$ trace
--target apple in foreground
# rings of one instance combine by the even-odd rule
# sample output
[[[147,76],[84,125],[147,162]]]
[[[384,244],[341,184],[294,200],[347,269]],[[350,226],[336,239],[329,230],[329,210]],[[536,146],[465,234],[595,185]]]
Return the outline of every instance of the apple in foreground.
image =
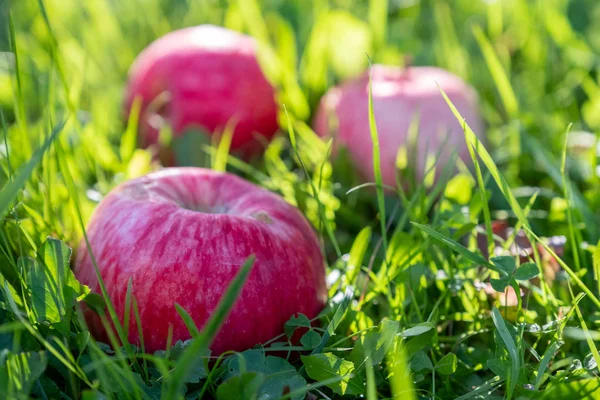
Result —
[[[415,151],[407,155],[413,162],[410,166],[415,173],[417,182],[425,176],[428,155],[434,159],[441,150],[435,169],[436,177],[447,167],[453,151],[469,165],[470,157],[466,144],[462,124],[458,122],[440,92],[442,88],[476,134],[482,134],[483,125],[478,112],[476,92],[460,78],[443,69],[432,67],[413,67],[403,68],[374,65],[372,69],[372,90],[374,113],[378,131],[382,178],[385,185],[396,187],[397,157],[400,148],[404,146],[410,152],[408,143],[409,129],[413,120],[418,117],[418,135]],[[369,125],[368,96],[369,72],[360,77],[346,82],[329,90],[321,100],[314,122],[314,129],[320,136],[333,136],[337,147],[345,147],[362,178],[366,180],[374,180],[373,149]]]
[[[277,117],[278,109],[275,99],[275,89],[266,79],[257,61],[257,43],[253,38],[224,28],[210,25],[200,25],[171,32],[152,43],[139,55],[130,69],[125,105],[128,115],[135,98],[142,98],[139,127],[140,144],[145,147],[158,143],[160,130],[165,123],[171,126],[174,137],[181,136],[187,129],[198,128],[210,135],[222,131],[229,122],[235,125],[231,148],[246,154],[256,153],[260,148],[259,136],[270,139],[278,129]]]
[[[138,304],[146,351],[166,349],[169,326],[172,326],[173,341],[189,339],[190,334],[174,305],[179,304],[188,312],[200,329],[205,325],[230,282],[246,259],[253,254],[256,258],[248,279],[230,314],[210,348],[215,356],[229,350],[241,351],[268,340],[282,333],[285,322],[294,314],[303,313],[312,319],[321,311],[327,300],[324,262],[318,240],[311,226],[298,210],[276,195],[234,175],[200,168],[168,168],[121,184],[104,198],[95,211],[87,228],[90,245],[109,295],[122,322],[124,314],[128,281],[132,280],[132,293]],[[90,255],[83,241],[76,259],[75,272],[78,279],[96,292],[100,290]],[[105,342],[106,334],[96,313],[87,309],[87,320],[93,335]],[[129,328],[129,342],[141,343],[133,316]]]

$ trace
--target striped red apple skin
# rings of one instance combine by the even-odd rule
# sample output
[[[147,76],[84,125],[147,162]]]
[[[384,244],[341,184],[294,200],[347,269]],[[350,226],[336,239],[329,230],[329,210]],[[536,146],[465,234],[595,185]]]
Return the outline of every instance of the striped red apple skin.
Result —
[[[140,142],[143,147],[158,143],[160,128],[164,123],[170,125],[175,136],[180,136],[188,129],[199,128],[209,134],[222,131],[230,120],[235,127],[231,148],[247,154],[255,153],[261,149],[259,137],[270,139],[278,129],[277,117],[278,107],[275,100],[276,92],[263,73],[257,60],[257,42],[249,36],[217,26],[201,25],[171,32],[159,38],[140,53],[130,70],[125,103],[127,113],[131,110],[134,99],[138,96],[142,101],[141,116],[139,130]]]
[[[372,83],[373,105],[380,146],[381,172],[384,184],[396,187],[396,162],[398,151],[402,146],[409,146],[408,138],[411,122],[418,117],[418,134],[416,150],[407,156],[415,162],[411,166],[417,182],[424,178],[428,155],[434,158],[440,153],[435,172],[438,177],[451,159],[452,152],[456,152],[459,158],[468,164],[471,160],[464,136],[463,126],[457,120],[440,92],[441,87],[474,131],[483,142],[483,124],[478,109],[478,97],[474,89],[456,75],[437,67],[415,67],[401,68],[374,64],[372,71]],[[368,104],[369,72],[362,76],[332,88],[322,98],[313,125],[316,132],[322,136],[334,136],[336,145],[347,149],[361,178],[368,181],[374,180],[373,149],[369,123]]]
[[[228,350],[241,351],[268,340],[282,333],[285,322],[295,313],[302,313],[311,318],[317,315],[326,303],[327,297],[324,262],[319,243],[313,229],[297,209],[272,193],[231,174],[196,168],[168,168],[121,184],[104,198],[95,211],[87,228],[87,234],[103,280],[119,318],[123,321],[128,281],[132,280],[132,293],[139,307],[144,342],[147,352],[166,348],[169,326],[172,326],[173,341],[190,338],[188,330],[174,307],[176,302],[189,313],[199,328],[204,326],[228,285],[249,255],[254,254],[256,259],[248,279],[234,307],[211,347],[214,356]],[[75,273],[78,279],[96,292],[101,292],[89,253],[83,241],[76,257]],[[91,330],[98,339],[105,341],[107,337],[95,312],[87,310],[87,319]],[[131,317],[129,329],[129,342],[140,344],[137,326]]]

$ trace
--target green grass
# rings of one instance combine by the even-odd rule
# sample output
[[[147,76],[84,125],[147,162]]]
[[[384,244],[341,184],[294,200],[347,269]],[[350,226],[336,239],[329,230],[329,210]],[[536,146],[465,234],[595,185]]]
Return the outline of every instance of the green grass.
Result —
[[[596,148],[600,124],[600,4],[596,0],[492,1],[458,0],[371,1],[343,0],[222,0],[200,1],[174,0],[11,0],[0,2],[0,105],[2,128],[0,151],[0,398],[83,399],[259,398],[476,399],[567,399],[600,398],[597,343],[600,338],[600,191]],[[211,144],[190,138],[198,154],[186,154],[191,162],[240,175],[279,194],[302,210],[320,233],[330,275],[330,304],[315,324],[300,314],[286,323],[286,333],[262,347],[209,360],[206,346],[215,335],[253,264],[249,259],[224,295],[220,307],[205,329],[198,329],[184,309],[177,307],[195,339],[149,355],[131,343],[119,348],[127,333],[119,323],[108,344],[95,342],[86,327],[80,307],[102,308],[107,296],[93,293],[78,283],[70,270],[71,251],[85,251],[84,227],[99,199],[119,183],[157,168],[148,152],[135,148],[136,113],[127,121],[122,118],[122,95],[128,69],[137,54],[155,38],[174,29],[204,23],[222,25],[251,34],[264,44],[260,57],[265,72],[280,90],[282,134],[270,144],[263,158],[249,164],[228,155],[230,136]],[[361,187],[345,155],[332,160],[330,144],[322,142],[310,129],[311,115],[325,89],[369,67],[369,63],[437,65],[462,76],[477,89],[487,128],[486,149],[465,125],[474,166],[428,190],[415,183],[408,192],[383,190],[375,145],[376,182]],[[540,243],[529,262],[519,266],[515,258],[488,258],[477,246],[477,238],[493,238],[492,221],[506,218],[512,226],[521,227],[530,241]],[[524,289],[525,296],[516,306],[504,306],[500,294],[492,297],[481,290],[481,282]],[[561,259],[541,237],[567,237]],[[140,319],[136,299],[127,292],[127,320]],[[556,255],[560,272],[548,280],[549,254]],[[286,340],[297,327],[309,329],[298,344]],[[116,318],[110,302],[102,321],[108,325]],[[376,139],[377,122],[371,113],[371,136]],[[582,131],[593,144],[582,147]]]

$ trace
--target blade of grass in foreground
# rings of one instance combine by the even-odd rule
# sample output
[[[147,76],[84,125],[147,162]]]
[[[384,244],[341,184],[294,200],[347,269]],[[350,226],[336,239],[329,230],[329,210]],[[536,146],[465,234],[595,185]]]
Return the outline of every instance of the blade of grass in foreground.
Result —
[[[580,242],[576,240],[576,236],[573,215],[571,206],[572,202],[570,187],[567,176],[567,166],[566,166],[568,142],[569,134],[572,124],[569,124],[566,131],[561,160],[561,167],[560,169],[564,193],[564,197],[567,202],[566,212],[569,236],[569,238],[571,245],[572,254],[576,271],[581,270],[581,265],[579,252],[580,246]]]
[[[290,137],[290,141],[295,154],[304,171],[306,178],[310,183],[313,194],[317,202],[319,215],[329,237],[336,251],[337,256],[341,258],[341,251],[331,226],[325,215],[322,202],[320,201],[317,189],[300,155],[298,148],[294,129],[289,115],[287,109],[284,104],[283,108],[285,112],[288,124],[288,130]]]
[[[387,354],[388,363],[388,367],[390,371],[390,382],[392,397],[395,400],[416,400],[417,398],[407,361],[403,343],[400,336],[396,336],[396,341],[395,348]]]
[[[93,385],[82,370],[80,365],[75,363],[71,363],[68,358],[63,355],[62,352],[58,351],[50,342],[46,340],[44,336],[28,322],[20,311],[11,293],[7,282],[5,282],[3,289],[5,294],[4,298],[7,299],[8,304],[15,317],[19,320],[22,326],[54,356],[61,363],[71,372],[89,386]]]
[[[578,302],[573,304],[582,328],[585,334],[586,340],[590,349],[592,355],[596,363],[596,365],[600,365],[600,354],[591,336],[588,328],[579,306]],[[570,284],[568,284],[568,288],[571,296],[574,300],[575,297]]]
[[[486,166],[489,172],[507,201],[510,207],[527,234],[529,241],[533,242],[533,234],[526,214],[513,193],[508,183],[497,167],[493,159],[465,120],[441,87],[440,91],[446,102],[458,121],[463,126],[465,138],[467,145],[474,149],[477,154]],[[533,249],[535,261],[539,262],[540,258],[538,250],[534,245]],[[544,298],[548,295],[544,291]],[[545,285],[541,287],[546,291]]]
[[[563,178],[560,170],[558,166],[559,162],[543,147],[541,142],[531,136],[524,136],[524,144],[528,149],[536,164],[543,170],[558,188],[563,184]],[[564,177],[569,186],[568,191],[576,209],[584,221],[595,221],[595,215],[583,194],[571,180],[568,175]],[[586,223],[586,230],[588,237],[593,241],[597,241],[600,236],[600,233],[595,223]]]
[[[387,242],[387,235],[385,211],[384,194],[382,187],[383,187],[380,158],[380,149],[378,133],[374,112],[372,89],[372,65],[369,72],[368,101],[369,124],[371,137],[373,145],[373,163],[375,178],[378,203],[380,224],[384,250],[384,254],[387,254],[388,243]],[[385,263],[381,268],[386,268]]]
[[[137,135],[142,103],[141,97],[136,97],[131,108],[126,129],[121,139],[119,151],[121,162],[126,163],[130,160],[136,148],[137,140]]]
[[[58,141],[56,146],[57,156],[59,167],[64,175],[68,192],[72,201],[77,219],[82,232],[86,247],[84,251],[88,251],[98,281],[99,287],[112,323],[117,332],[119,340],[125,349],[127,356],[131,359],[135,370],[143,375],[139,364],[137,358],[135,358],[133,350],[126,336],[122,325],[118,317],[113,303],[109,295],[103,280],[87,234],[75,181],[71,172],[67,159],[70,156]],[[135,382],[130,369],[126,367],[126,378],[134,388]],[[106,326],[107,331],[111,331],[110,326]]]
[[[367,400],[377,400],[378,398],[377,394],[375,378],[373,365],[369,348],[365,346],[365,353],[366,361],[365,365],[366,373],[366,384],[367,388],[366,397]]]
[[[444,244],[459,254],[473,262],[477,264],[484,265],[489,268],[498,271],[496,267],[480,255],[471,251],[457,242],[450,239],[429,227],[424,225],[419,224],[414,222],[411,222],[412,225],[423,231],[436,240]]]
[[[539,390],[540,387],[543,381],[545,371],[546,371],[550,363],[564,342],[556,340],[551,343],[546,350],[543,355],[538,367],[534,385],[535,390]]]
[[[375,44],[377,48],[382,48],[386,45],[388,9],[388,0],[373,0],[369,2],[369,21]]]
[[[8,15],[9,29],[9,39],[10,49],[14,55],[15,63],[14,68],[16,80],[16,100],[15,104],[17,121],[23,132],[27,132],[27,120],[25,110],[23,93],[22,86],[23,88],[20,69],[19,52],[17,47],[16,36],[12,14],[10,11]],[[30,152],[34,149],[31,147],[28,150],[22,149],[24,151]],[[31,138],[29,138],[29,145],[31,146]]]
[[[524,227],[525,231],[534,238],[536,242],[541,244],[544,248],[559,264],[567,273],[573,280],[581,290],[587,294],[592,302],[600,309],[600,301],[593,293],[581,280],[577,275],[547,244],[528,227]]]
[[[49,148],[63,128],[65,124],[65,120],[55,127],[50,135],[43,145],[35,151],[32,157],[26,165],[16,174],[15,178],[6,185],[0,192],[0,223],[5,217],[5,215],[11,205],[17,197],[21,189],[30,177],[36,167],[42,159],[44,154]]]
[[[504,380],[497,376],[484,383],[480,386],[471,391],[471,392],[457,398],[455,400],[467,400],[473,398],[481,398],[480,395],[484,394],[489,396],[492,392],[504,382]]]
[[[508,76],[496,54],[492,45],[486,37],[482,29],[477,24],[473,28],[473,33],[479,45],[493,80],[500,95],[503,104],[509,118],[515,118],[519,109],[518,101],[509,80]]]
[[[228,160],[233,134],[238,121],[234,118],[229,120],[225,127],[218,143],[216,152],[214,156],[212,168],[217,171],[225,172]]]
[[[170,378],[167,393],[163,398],[168,399],[173,399],[177,398],[185,381],[193,371],[192,367],[198,363],[198,352],[208,347],[215,337],[228,315],[236,301],[249,275],[251,269],[254,263],[255,258],[252,254],[245,262],[229,285],[214,312],[199,336],[189,346],[178,361]]]
[[[464,131],[467,142],[474,148],[479,157],[487,167],[491,175],[509,204],[518,219],[523,225],[525,227],[529,227],[529,223],[524,214],[523,210],[511,190],[510,187],[505,179],[500,173],[492,158],[468,124],[461,115],[442,88],[439,89],[443,97],[458,121],[464,127]]]
[[[476,151],[468,142],[467,145],[471,159],[475,168],[478,189],[482,203],[482,207],[488,247],[488,254],[493,255],[494,243],[493,232],[490,209],[487,200],[485,184],[481,170],[481,167],[477,158]],[[465,123],[463,123],[463,134],[466,130]]]
[[[507,389],[506,398],[510,400],[515,389],[517,382],[520,369],[520,362],[519,353],[516,344],[506,326],[503,318],[498,309],[495,306],[492,311],[492,318],[497,330],[509,353],[511,361],[511,367],[509,379],[507,379],[508,386]]]

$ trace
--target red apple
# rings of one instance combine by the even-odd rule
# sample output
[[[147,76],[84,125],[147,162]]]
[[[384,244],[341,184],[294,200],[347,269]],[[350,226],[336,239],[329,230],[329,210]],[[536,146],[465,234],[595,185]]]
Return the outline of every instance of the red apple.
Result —
[[[372,68],[372,88],[374,112],[379,135],[382,183],[396,187],[396,158],[401,145],[408,147],[409,128],[415,116],[419,115],[419,127],[416,153],[408,156],[416,161],[416,165],[410,165],[416,173],[417,181],[423,178],[428,154],[435,156],[447,138],[436,166],[436,176],[446,167],[453,150],[463,160],[469,164],[470,157],[464,138],[463,127],[455,118],[440,92],[439,87],[443,89],[477,135],[482,133],[483,125],[478,112],[476,92],[460,78],[442,69],[431,67],[411,67],[403,69],[378,65]],[[314,123],[314,130],[322,136],[335,136],[336,146],[346,147],[362,178],[368,180],[374,180],[373,149],[369,127],[368,108],[368,93],[369,73],[329,90],[322,99]]]
[[[122,322],[128,281],[132,279],[132,293],[138,303],[146,351],[165,349],[170,325],[173,330],[173,341],[189,339],[188,329],[174,307],[175,302],[185,308],[200,329],[204,326],[231,280],[248,257],[253,253],[256,259],[248,279],[233,309],[211,347],[214,355],[230,350],[241,351],[281,334],[285,323],[294,313],[302,313],[311,318],[319,314],[327,299],[324,263],[318,240],[312,228],[299,211],[281,198],[234,175],[197,168],[169,168],[124,183],[107,195],[95,210],[87,229],[90,244],[109,295]],[[89,253],[83,241],[76,259],[75,274],[79,280],[98,293],[99,286]],[[98,318],[92,311],[88,311],[88,322],[97,339],[105,340],[106,336]],[[138,330],[131,317],[128,338],[131,343],[139,343]]]
[[[147,47],[137,58],[130,71],[126,99],[126,107],[129,112],[134,99],[139,96],[142,101],[141,118],[139,128],[141,146],[145,147],[157,143],[161,126],[166,122],[172,127],[174,136],[180,135],[188,128],[201,128],[209,134],[222,130],[230,120],[236,123],[231,148],[251,153],[260,149],[258,137],[271,138],[278,129],[277,117],[278,109],[275,99],[275,89],[266,79],[257,61],[256,54],[257,44],[253,38],[224,28],[208,25],[202,25],[172,32],[160,38]]]

